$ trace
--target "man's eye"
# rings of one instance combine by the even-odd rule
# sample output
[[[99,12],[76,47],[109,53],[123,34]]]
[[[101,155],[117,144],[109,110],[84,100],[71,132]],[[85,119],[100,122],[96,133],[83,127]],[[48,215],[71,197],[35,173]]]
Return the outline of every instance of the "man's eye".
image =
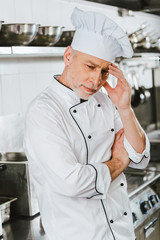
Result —
[[[95,69],[95,67],[91,65],[87,65],[87,67],[91,69]]]
[[[103,70],[102,73],[104,75],[108,75],[109,74],[109,70],[108,72],[109,68],[108,70]]]

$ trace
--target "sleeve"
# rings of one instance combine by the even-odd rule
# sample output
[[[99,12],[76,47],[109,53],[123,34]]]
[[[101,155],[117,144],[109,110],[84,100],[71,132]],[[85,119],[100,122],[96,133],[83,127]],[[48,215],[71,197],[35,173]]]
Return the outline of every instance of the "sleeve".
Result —
[[[49,112],[45,113],[40,107],[32,110],[28,115],[26,119],[26,126],[24,142],[24,146],[25,150],[31,170],[33,178],[36,178],[36,181],[40,181],[42,177],[46,183],[51,190],[59,194],[72,197],[78,197],[100,199],[105,199],[107,194],[108,189],[110,185],[111,181],[110,173],[108,168],[105,164],[101,163],[96,163],[92,165],[89,164],[87,165],[79,163],[75,156],[69,140],[57,117],[50,116]],[[42,172],[38,175],[37,171]]]
[[[141,169],[146,168],[149,162],[150,158],[150,144],[147,136],[145,132],[144,135],[145,133],[146,144],[145,149],[142,154],[137,153],[131,145],[124,136],[124,144],[125,148],[129,155],[130,160],[130,164],[127,166],[134,168]],[[115,116],[114,121],[116,133],[122,128],[123,128],[123,124],[122,123],[118,112],[115,107]]]

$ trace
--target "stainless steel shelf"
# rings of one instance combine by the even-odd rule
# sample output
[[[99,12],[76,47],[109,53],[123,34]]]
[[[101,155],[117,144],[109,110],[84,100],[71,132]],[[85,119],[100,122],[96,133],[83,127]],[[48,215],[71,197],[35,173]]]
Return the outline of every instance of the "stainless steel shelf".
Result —
[[[133,57],[130,59],[126,59],[126,58],[121,61],[130,61],[141,60],[139,61],[144,60],[145,60],[149,61],[147,60],[154,61],[154,60],[159,61],[160,59],[160,52],[143,52],[139,53],[134,53]]]
[[[36,46],[38,47],[30,46],[14,46],[10,47],[0,47],[0,58],[6,57],[4,58],[13,57],[62,57],[66,48],[64,47],[42,47]],[[131,61],[144,59],[148,60],[159,60],[160,58],[160,52],[141,52],[137,53],[134,53],[133,57],[130,59],[122,59],[122,61]]]
[[[17,57],[62,57],[64,53],[65,49],[64,47],[44,47],[20,46],[14,46],[10,47],[0,47],[0,58]]]

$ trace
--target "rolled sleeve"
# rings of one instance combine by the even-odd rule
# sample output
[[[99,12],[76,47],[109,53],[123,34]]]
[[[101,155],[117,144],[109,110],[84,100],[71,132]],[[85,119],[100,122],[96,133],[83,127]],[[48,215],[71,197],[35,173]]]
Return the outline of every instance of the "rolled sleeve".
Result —
[[[124,138],[124,145],[129,155],[130,161],[131,161],[129,165],[129,167],[141,168],[145,168],[148,164],[150,159],[150,143],[148,138],[146,134],[144,132],[145,136],[145,140],[146,144],[144,151],[141,154],[136,152],[135,150],[130,144],[127,140],[128,139]]]
[[[101,199],[105,199],[108,191],[108,189],[111,183],[111,177],[109,169],[106,164],[102,163],[97,163],[93,164],[87,164],[93,167],[96,173],[95,186],[96,194],[95,194],[90,197],[88,197],[88,199],[92,198]]]

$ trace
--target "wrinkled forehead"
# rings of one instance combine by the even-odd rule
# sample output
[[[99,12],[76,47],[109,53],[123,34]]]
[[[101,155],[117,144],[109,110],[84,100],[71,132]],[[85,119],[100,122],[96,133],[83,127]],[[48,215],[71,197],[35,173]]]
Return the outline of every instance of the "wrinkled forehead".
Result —
[[[108,67],[112,62],[107,61],[97,57],[93,56],[89,54],[84,53],[76,50],[72,49],[73,53],[73,55],[75,55],[82,61],[87,62],[85,63],[90,63],[95,66],[99,67],[103,66],[104,67]]]

